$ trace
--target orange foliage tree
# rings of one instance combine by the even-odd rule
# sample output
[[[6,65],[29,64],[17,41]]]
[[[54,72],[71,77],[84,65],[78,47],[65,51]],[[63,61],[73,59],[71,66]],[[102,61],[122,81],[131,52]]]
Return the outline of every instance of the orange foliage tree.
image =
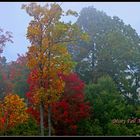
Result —
[[[85,38],[88,36],[84,33],[81,33],[81,31],[76,24],[72,24],[71,22],[67,23],[61,21],[61,17],[64,16],[68,16],[70,15],[75,16],[79,15],[77,13],[71,10],[69,10],[66,12],[63,11],[59,4],[53,3],[50,4],[48,3],[43,6],[41,6],[36,3],[31,3],[28,5],[23,5],[22,8],[26,10],[26,11],[32,18],[31,22],[29,24],[27,32],[27,37],[30,41],[31,45],[28,49],[27,58],[27,65],[31,71],[32,73],[32,79],[36,80],[38,82],[38,86],[33,89],[32,90],[34,98],[36,98],[37,104],[38,106],[39,104],[40,112],[40,117],[41,135],[44,135],[44,120],[43,116],[44,110],[44,104],[48,103],[48,119],[49,135],[51,135],[51,103],[57,101],[63,92],[65,84],[63,80],[58,75],[58,73],[68,74],[72,71],[74,64],[71,59],[71,57],[68,52],[66,46],[68,42],[75,43],[77,40]],[[36,72],[36,74],[33,73]],[[44,87],[47,86],[47,88]]]
[[[4,97],[3,101],[0,102],[0,131],[4,133],[2,134],[6,134],[6,131],[15,126],[22,123],[26,122],[28,119],[28,115],[26,111],[27,109],[26,105],[23,100],[25,99],[19,97],[18,95],[14,94],[8,94],[8,95]]]

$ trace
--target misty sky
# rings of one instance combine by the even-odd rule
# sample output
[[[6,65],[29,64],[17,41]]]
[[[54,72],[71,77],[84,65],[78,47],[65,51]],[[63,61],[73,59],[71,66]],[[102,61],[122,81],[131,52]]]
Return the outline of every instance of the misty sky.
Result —
[[[5,30],[11,31],[13,34],[13,39],[14,43],[12,44],[8,43],[4,50],[4,51],[3,55],[6,57],[8,62],[12,60],[16,60],[17,56],[17,53],[22,54],[24,54],[27,50],[27,46],[29,46],[30,45],[27,39],[26,38],[26,34],[28,23],[29,23],[31,19],[25,11],[21,9],[21,5],[26,2],[0,2],[0,28],[2,28]],[[139,35],[140,33],[140,16],[139,18],[140,12],[140,2],[63,2],[62,5],[61,5],[64,11],[70,9],[80,12],[82,8],[90,6],[94,5],[93,6],[97,9],[103,11],[108,15],[111,16],[117,16],[125,22],[123,23],[129,24],[136,30]]]

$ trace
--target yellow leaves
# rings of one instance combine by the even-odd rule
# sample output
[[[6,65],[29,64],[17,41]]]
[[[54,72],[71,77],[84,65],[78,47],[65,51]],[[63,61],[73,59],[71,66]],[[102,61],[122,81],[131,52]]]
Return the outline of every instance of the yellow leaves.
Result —
[[[38,26],[34,26],[32,29],[31,25],[29,28],[28,26],[28,34],[30,34],[30,36],[34,35],[32,36],[39,35],[40,34],[40,30]]]
[[[11,94],[7,95],[4,99],[3,103],[6,110],[9,109],[7,110],[14,111],[14,109],[18,111],[22,111],[19,109],[21,109],[25,110],[26,108],[26,104],[22,101],[24,101],[24,99],[19,97],[18,95],[14,94]]]
[[[36,46],[32,45],[33,46],[29,47],[28,46],[29,52],[37,52],[38,51]]]
[[[65,84],[63,80],[59,79],[56,81],[57,93],[59,94],[63,93]]]
[[[49,87],[44,88],[42,87],[38,88],[40,89],[35,89],[33,92],[32,90],[34,102],[35,105],[39,105],[42,100],[44,103],[48,103],[55,102],[61,95],[63,93],[65,84],[63,80],[57,77],[57,75],[55,73],[51,74],[53,73],[49,74],[54,77],[50,80],[49,85],[50,83]],[[43,80],[47,82],[47,77]],[[51,97],[50,99],[48,98]]]
[[[40,26],[35,24],[34,25],[30,25],[28,28],[27,38],[32,42],[33,41],[34,43],[34,40],[38,40],[38,38],[39,38],[42,31],[41,30]]]
[[[36,67],[38,72],[36,75],[32,76],[32,80],[33,78],[34,80],[37,75],[39,81],[42,79],[43,83],[44,86],[46,81],[47,83],[49,79],[49,87],[45,88],[40,86],[40,88],[33,91],[33,94],[34,104],[40,104],[41,101],[48,103],[54,102],[54,101],[58,100],[61,95],[63,92],[65,84],[64,83],[62,79],[57,76],[58,72],[62,71],[65,75],[66,74],[70,73],[73,67],[74,66],[72,61],[71,60],[71,56],[69,55],[67,50],[65,46],[59,44],[58,46],[58,44],[56,45],[51,46],[51,49],[49,50],[51,55],[49,60],[48,52],[44,53],[44,46],[39,49],[41,50],[37,52],[38,56],[36,59],[32,57],[34,54],[35,53],[30,51],[28,58],[29,56],[28,62],[29,68],[33,68]],[[40,63],[42,67],[40,70],[39,65]],[[37,66],[38,63],[38,68]],[[50,97],[52,98],[49,98]]]
[[[2,108],[1,108],[0,112],[1,116],[0,114],[0,119],[4,119],[3,123],[3,125],[1,121],[0,124],[2,126],[1,129],[3,129],[6,123],[6,127],[9,128],[10,128],[16,125],[27,121],[28,119],[28,113],[27,115],[26,110],[27,108],[25,102],[24,104],[24,99],[19,97],[18,95],[14,94],[9,94],[6,96],[5,97],[2,104],[1,105]],[[8,121],[8,125],[7,123]]]
[[[85,40],[83,41],[89,42],[91,38],[90,37],[87,33],[83,33],[80,38],[82,39],[80,40]]]
[[[31,42],[31,46],[27,54],[27,66],[32,70],[36,69],[38,73],[36,74],[38,78],[37,81],[39,84],[41,80],[42,81],[40,85],[35,87],[39,89],[34,89],[31,91],[33,96],[32,96],[35,103],[35,104],[39,104],[41,101],[45,101],[46,103],[50,103],[56,101],[60,97],[63,92],[65,84],[63,80],[58,76],[58,72],[62,72],[64,74],[69,74],[72,70],[74,66],[74,64],[70,55],[68,52],[66,45],[67,45],[67,42],[71,42],[71,40],[75,40],[75,36],[77,37],[79,29],[76,29],[77,26],[70,23],[65,23],[60,21],[61,15],[62,17],[63,12],[61,8],[58,4],[54,3],[53,4],[49,4],[45,6],[44,7],[36,4],[31,4],[24,6],[24,8],[30,16],[33,16],[33,20],[30,23],[27,32],[27,37],[30,41]],[[70,10],[65,14],[68,15],[72,15],[77,16],[77,13],[71,10]],[[32,80],[34,80],[34,77],[32,77]]]
[[[47,67],[43,67],[43,72],[42,77],[43,79],[47,79]]]
[[[43,101],[45,98],[45,89],[42,87],[38,89],[35,89],[32,91],[33,95],[32,96],[34,97],[32,97],[34,101],[34,105],[39,105],[41,101]]]
[[[45,90],[42,86],[40,89],[38,89],[36,93],[41,100],[44,96]]]
[[[49,88],[49,89],[46,90],[47,95],[46,93],[46,99],[48,99],[49,95],[51,97],[50,100],[51,103],[57,101],[58,99],[61,95],[63,93],[65,84],[64,81],[59,78],[55,78],[57,79],[54,79]]]
[[[42,46],[45,48],[49,47],[48,46],[49,41],[48,38],[43,38],[42,42]]]

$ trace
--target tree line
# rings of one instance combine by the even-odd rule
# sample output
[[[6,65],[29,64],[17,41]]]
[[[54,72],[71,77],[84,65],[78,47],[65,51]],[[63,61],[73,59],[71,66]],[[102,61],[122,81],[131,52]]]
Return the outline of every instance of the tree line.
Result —
[[[0,95],[1,99],[0,104],[0,134],[5,135],[81,135],[99,136],[110,135],[139,135],[140,133],[139,125],[140,109],[139,105],[140,101],[139,87],[140,85],[139,77],[140,65],[140,38],[136,30],[131,27],[131,25],[126,25],[118,16],[110,17],[104,12],[98,10],[92,6],[83,8],[79,14],[75,11],[69,10],[65,12],[63,10],[59,4],[54,3],[41,6],[35,3],[30,3],[30,4],[22,6],[22,9],[26,11],[32,18],[27,29],[27,38],[30,42],[27,53],[23,55],[18,55],[17,61],[6,62],[6,58],[0,55]],[[12,42],[12,34],[9,32],[4,32],[1,28],[0,33],[0,53],[1,55],[7,42]],[[61,16],[73,16],[77,17],[77,21],[74,23],[61,21]],[[114,123],[115,118],[117,120],[136,120],[128,123]]]

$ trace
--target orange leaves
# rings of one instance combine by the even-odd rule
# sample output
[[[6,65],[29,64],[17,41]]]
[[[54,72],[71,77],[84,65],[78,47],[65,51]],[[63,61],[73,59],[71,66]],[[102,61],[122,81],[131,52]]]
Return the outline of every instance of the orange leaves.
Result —
[[[49,82],[48,79],[48,74],[47,77],[43,77],[41,78],[39,74],[39,71],[35,70],[33,70],[30,74],[28,80],[29,85],[30,83],[30,93],[28,97],[34,105],[39,105],[42,100],[44,103],[48,103],[55,102],[60,96],[63,92],[65,84],[61,77],[56,74],[53,72],[50,73],[49,78]],[[42,82],[44,86],[40,87],[40,82]],[[51,97],[50,102],[49,99],[48,101],[49,97]],[[33,75],[35,76],[32,76]]]
[[[39,26],[34,26],[34,27],[33,29],[30,25],[28,28],[28,34],[31,36],[36,36],[40,35],[41,32]]]
[[[32,71],[30,75],[32,80],[38,80],[39,78],[39,74],[37,70],[33,70],[35,71]]]
[[[49,42],[48,38],[43,38],[42,43],[42,47],[45,48],[47,47]]]
[[[68,24],[60,21],[61,16],[63,16],[63,12],[61,8],[58,4],[55,3],[49,4],[45,6],[44,7],[34,3],[24,6],[24,8],[29,15],[34,17],[33,18],[33,19],[29,24],[27,32],[27,38],[30,40],[31,44],[27,53],[27,65],[31,71],[31,75],[29,76],[30,86],[30,90],[32,98],[33,101],[34,99],[35,104],[39,104],[42,101],[46,103],[50,103],[54,102],[59,99],[59,98],[63,92],[65,84],[63,80],[58,76],[58,72],[60,72],[60,71],[64,74],[69,74],[72,70],[74,66],[74,64],[70,55],[68,52],[67,47],[66,48],[67,43],[71,41],[72,37],[73,36],[68,36],[69,31],[70,32],[74,32],[73,27],[70,23]],[[32,75],[33,71],[35,72],[36,70],[36,75]]]
[[[17,95],[15,94],[10,94],[6,96],[5,97],[3,101],[0,105],[1,110],[0,111],[0,130],[2,131],[3,129],[6,130],[12,127],[13,127],[18,124],[26,122],[28,118],[28,114],[26,113],[27,107],[26,109],[26,104],[22,101],[24,100]]]
[[[31,47],[28,47],[29,50],[27,54],[27,65],[29,68],[33,68],[36,64],[37,66],[36,58],[37,60],[37,51],[38,53],[37,46],[36,48],[33,44]],[[33,54],[33,52],[34,52],[34,53]],[[31,61],[28,61],[29,60]]]

